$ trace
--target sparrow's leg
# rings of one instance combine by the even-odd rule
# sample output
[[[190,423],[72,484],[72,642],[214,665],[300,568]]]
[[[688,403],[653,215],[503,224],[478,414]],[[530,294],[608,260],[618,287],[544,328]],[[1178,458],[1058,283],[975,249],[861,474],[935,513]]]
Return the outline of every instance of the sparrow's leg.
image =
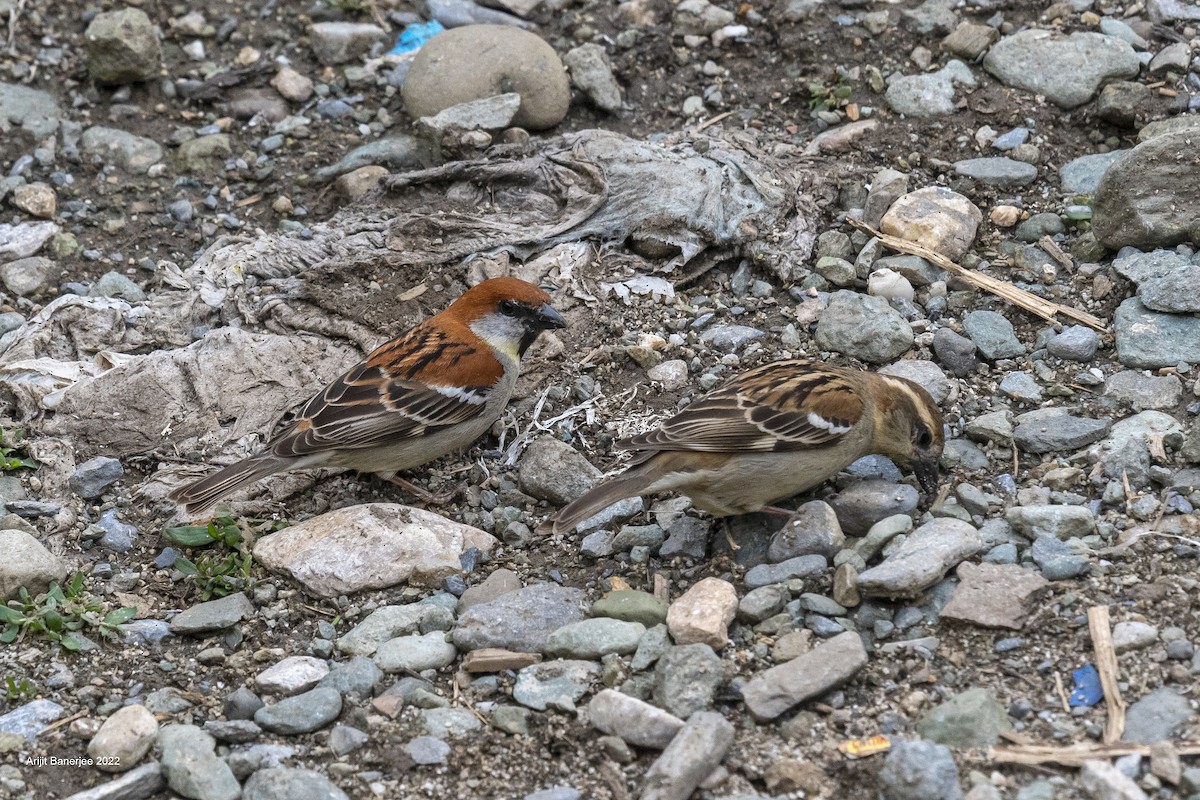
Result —
[[[741,545],[735,542],[732,536],[731,527],[728,516],[721,519],[723,533],[732,551],[736,551],[741,549]]]
[[[433,505],[443,505],[451,500],[455,495],[455,490],[451,490],[441,494],[434,494],[396,475],[386,479],[394,484],[404,489],[425,503]]]
[[[761,509],[761,512],[781,515],[787,517],[792,517],[796,512],[793,510],[777,506],[766,506]]]

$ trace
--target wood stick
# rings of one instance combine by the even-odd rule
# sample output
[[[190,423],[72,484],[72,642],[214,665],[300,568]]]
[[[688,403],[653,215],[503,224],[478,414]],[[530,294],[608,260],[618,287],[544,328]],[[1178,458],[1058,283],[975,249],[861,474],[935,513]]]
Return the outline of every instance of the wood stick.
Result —
[[[1061,674],[1056,671],[1054,675],[1055,686],[1064,712],[1070,715],[1071,711],[1068,696],[1065,689]]]
[[[1052,763],[1070,767],[1077,767],[1090,760],[1115,758],[1136,753],[1149,757],[1152,746],[1147,744],[1092,744],[1084,743],[1062,747],[1035,745],[1002,746],[989,748],[988,755],[993,762],[1029,765]],[[1200,755],[1200,741],[1193,740],[1176,743],[1177,752],[1181,755]]]
[[[1055,321],[1056,315],[1060,314],[1089,326],[1103,334],[1108,328],[1103,321],[1092,315],[1074,308],[1049,301],[992,276],[966,269],[940,254],[928,248],[901,238],[882,233],[857,220],[849,220],[850,224],[878,238],[884,245],[893,250],[919,256],[960,277],[967,282],[994,294],[1046,320]]]
[[[1087,617],[1095,655],[1096,664],[1104,694],[1107,712],[1103,741],[1107,746],[1120,740],[1124,728],[1126,704],[1121,695],[1118,683],[1119,668],[1111,636],[1109,612],[1107,606],[1099,605],[1088,609]]]

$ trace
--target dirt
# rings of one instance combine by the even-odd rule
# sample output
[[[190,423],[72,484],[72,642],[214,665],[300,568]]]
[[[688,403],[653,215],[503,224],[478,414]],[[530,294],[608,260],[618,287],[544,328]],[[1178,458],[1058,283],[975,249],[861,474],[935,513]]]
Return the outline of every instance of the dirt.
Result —
[[[802,145],[825,127],[811,116],[809,84],[852,86],[849,102],[871,108],[883,123],[841,155],[812,162],[842,188],[863,184],[882,166],[907,171],[913,188],[939,183],[963,191],[984,210],[1013,195],[953,177],[950,162],[979,154],[972,135],[985,124],[1001,132],[1019,124],[1036,129],[1043,164],[1058,165],[1103,146],[1131,145],[1136,136],[1096,119],[1092,103],[1068,113],[1025,93],[1000,86],[975,65],[981,88],[960,95],[960,108],[948,117],[900,119],[868,85],[865,70],[917,72],[908,55],[919,45],[938,53],[937,36],[912,34],[898,25],[899,11],[917,3],[887,4],[892,24],[882,36],[836,20],[845,10],[825,5],[803,23],[782,23],[782,3],[742,3],[738,13],[762,15],[750,41],[690,52],[669,32],[670,4],[650,1],[643,8],[658,17],[627,50],[610,45],[630,25],[613,6],[584,1],[533,13],[541,34],[562,53],[584,32],[609,48],[628,108],[609,117],[576,96],[567,119],[551,134],[600,127],[642,138],[695,124],[676,113],[685,99],[716,83],[724,95],[725,126],[756,128],[765,141]],[[947,695],[975,685],[992,689],[1003,707],[1028,702],[1022,736],[1035,743],[1091,742],[1104,713],[1064,714],[1055,681],[1091,659],[1085,609],[1106,603],[1117,618],[1180,626],[1192,642],[1200,641],[1194,551],[1162,537],[1100,554],[1090,577],[1058,583],[1019,636],[1026,644],[1012,653],[997,653],[995,643],[1012,635],[943,622],[907,632],[941,639],[935,655],[876,656],[849,684],[771,725],[756,725],[728,692],[715,705],[738,726],[737,741],[723,763],[730,777],[703,797],[774,791],[824,798],[875,798],[880,757],[849,762],[834,748],[838,742],[881,732],[911,736],[915,720]],[[253,133],[234,120],[234,154],[250,164],[214,181],[105,175],[94,163],[68,164],[75,183],[57,189],[60,209],[75,200],[88,212],[68,225],[82,251],[62,260],[63,280],[90,283],[113,268],[144,284],[160,258],[186,264],[221,233],[201,201],[212,192],[236,209],[246,231],[275,228],[284,217],[271,204],[285,195],[313,221],[328,218],[346,200],[311,176],[363,141],[354,118],[316,122],[317,135],[276,152],[270,176],[254,176]],[[195,705],[170,722],[221,718],[223,697],[284,655],[305,653],[321,622],[334,622],[340,636],[376,606],[420,596],[399,588],[340,601],[315,601],[256,565],[253,578],[278,589],[216,663],[201,664],[196,656],[222,639],[169,638],[162,646],[110,645],[76,656],[43,641],[0,647],[0,674],[43,686],[61,661],[74,674],[74,687],[38,690],[74,712],[170,686],[183,690]],[[326,732],[279,740],[302,749],[290,763],[326,772],[337,761],[353,766],[334,781],[352,797],[372,797],[376,779],[395,797],[515,797],[561,783],[599,800],[635,797],[654,752],[622,765],[596,746],[596,732],[559,713],[533,714],[528,738],[487,731],[456,740],[447,764],[415,767],[400,747],[418,732],[411,716],[391,721],[358,706],[340,720],[371,733],[367,747],[339,760],[328,750]],[[543,419],[579,402],[583,376],[598,386],[595,422],[578,414],[558,426],[603,469],[613,463],[614,420],[635,428],[680,406],[700,391],[695,384],[667,393],[623,353],[641,332],[667,336],[694,317],[702,301],[734,305],[728,282],[739,263],[732,259],[678,288],[674,306],[569,304],[561,352],[548,357],[545,342],[532,352],[506,424],[510,435],[550,388]],[[79,122],[113,125],[167,145],[176,126],[200,127],[227,116],[225,104],[167,97],[157,82],[132,86],[128,97],[89,84],[80,57],[86,18],[117,3],[25,3],[8,55],[0,54],[0,81],[47,45],[65,48],[63,63],[34,72],[28,84],[54,93]],[[469,579],[474,583],[499,565],[515,569],[525,582],[560,580],[598,597],[615,577],[650,591],[656,572],[677,584],[712,575],[738,582],[745,570],[714,533],[711,559],[657,559],[640,566],[624,558],[584,559],[575,535],[505,545]],[[339,72],[316,64],[306,40],[310,21],[327,18],[368,19],[354,4],[213,2],[202,6],[209,23],[237,22],[231,36],[205,39],[208,61],[226,70],[246,45],[263,51],[263,64],[282,55],[313,80],[337,82]],[[353,284],[314,284],[308,291],[334,310],[351,309],[384,340],[443,307],[465,287],[464,271],[381,267]],[[153,567],[166,512],[142,505],[130,489],[159,465],[149,457],[130,460],[116,507],[141,530],[133,551],[109,556],[67,542],[65,556],[88,574],[99,560],[134,578],[126,588],[154,618],[198,601],[189,584]],[[491,436],[463,456],[446,457],[417,475],[432,488],[473,483],[505,491],[537,518],[552,509],[515,493],[515,468],[499,463],[498,440]],[[407,500],[391,485],[367,476],[329,475],[270,510],[296,520],[351,503]],[[747,311],[731,321],[768,331],[763,346],[732,368],[745,368],[779,356],[778,333],[796,318],[788,286],[776,285],[770,298],[735,298]],[[1078,797],[1071,769],[1001,766],[984,751],[957,751],[962,776],[976,769],[1008,798],[1034,779],[1063,776],[1056,798]],[[1164,683],[1194,693],[1194,677],[1176,670],[1157,646],[1122,659],[1122,690],[1132,699]],[[110,777],[89,768],[21,768],[25,797],[56,798],[103,782]],[[188,5],[145,1],[138,4],[165,31],[165,70],[172,78],[205,77],[203,67],[182,53],[169,25]],[[994,372],[969,378],[947,416],[952,428],[996,406]],[[772,665],[750,629],[741,627],[724,660],[743,681]],[[86,741],[69,724],[39,739],[34,755],[85,757]],[[512,677],[503,675],[494,694],[462,683],[453,671],[440,673],[438,690],[469,702],[505,697]],[[1043,169],[1037,184],[1021,194],[1029,212],[1060,209],[1055,170]],[[1045,324],[977,292],[970,307],[1002,309],[1028,344]],[[362,109],[387,108],[397,133],[411,127],[396,95],[368,85]],[[793,758],[815,765],[806,785],[767,784],[772,765]],[[1039,20],[1040,4],[1003,4],[1004,19],[1016,27]],[[164,210],[177,198],[194,201],[201,224],[177,225]],[[985,222],[973,252],[989,258],[1009,235]],[[5,170],[33,144],[17,134],[0,143],[0,168]],[[701,360],[707,372],[722,356],[688,344],[669,357]],[[1015,476],[1020,487],[1036,485],[1044,468],[1026,456]],[[1069,298],[1083,296],[1091,282],[1077,274],[1050,291]],[[621,261],[600,256],[596,280],[626,277]],[[738,536],[769,537],[771,519],[743,520]],[[1120,290],[1089,309],[1106,320],[1126,293]],[[991,473],[1009,470],[1011,453],[992,450]],[[267,87],[272,70],[250,73],[241,86]],[[1179,101],[1157,96],[1149,116],[1166,115]],[[442,511],[454,519],[472,507],[462,496]],[[699,68],[710,56],[727,72],[710,79]],[[396,296],[423,282],[430,288],[414,300],[396,301]],[[997,10],[966,8],[962,17],[983,22]],[[1112,414],[1103,403],[1084,401],[1081,413]],[[991,474],[946,476],[989,486]],[[840,227],[839,208],[825,208],[827,227]],[[829,577],[805,587],[828,595]],[[89,577],[89,590],[103,595],[106,582]],[[0,700],[0,714],[29,699]],[[35,472],[21,475],[37,498]],[[1097,358],[1113,371],[1111,350]],[[1084,29],[1073,14],[1064,29]]]

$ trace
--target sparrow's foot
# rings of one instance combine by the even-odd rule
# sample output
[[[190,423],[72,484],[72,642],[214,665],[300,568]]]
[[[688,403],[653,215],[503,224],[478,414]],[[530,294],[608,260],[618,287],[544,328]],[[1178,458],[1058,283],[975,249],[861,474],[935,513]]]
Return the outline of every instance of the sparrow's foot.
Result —
[[[426,504],[435,505],[443,505],[453,499],[456,493],[454,489],[448,491],[440,494],[434,494],[396,475],[394,475],[387,479],[394,484],[404,489]]]
[[[739,544],[733,539],[731,525],[728,518],[722,518],[721,522],[724,535],[728,544],[733,551],[741,550],[741,545]]]

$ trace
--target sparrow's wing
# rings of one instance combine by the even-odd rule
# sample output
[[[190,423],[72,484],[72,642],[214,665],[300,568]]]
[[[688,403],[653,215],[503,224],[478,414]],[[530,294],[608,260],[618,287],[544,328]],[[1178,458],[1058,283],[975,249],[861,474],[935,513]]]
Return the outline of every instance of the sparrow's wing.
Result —
[[[366,360],[336,379],[304,405],[293,424],[267,447],[275,456],[296,457],[332,450],[374,448],[420,437],[451,425],[463,423],[482,413],[489,397],[504,374],[503,366],[486,347],[450,337],[441,329],[421,324],[404,336],[378,347]]]
[[[787,451],[826,446],[840,440],[862,419],[864,407],[858,388],[851,380],[814,362],[792,360],[773,363],[745,373],[699,400],[655,429],[621,442],[624,449],[658,451],[747,452]]]

